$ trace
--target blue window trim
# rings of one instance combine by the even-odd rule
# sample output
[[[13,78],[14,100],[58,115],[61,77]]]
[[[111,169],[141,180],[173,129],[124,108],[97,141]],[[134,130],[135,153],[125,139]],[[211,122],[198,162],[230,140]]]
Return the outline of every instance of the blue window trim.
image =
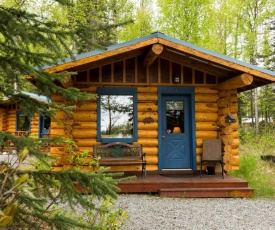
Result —
[[[99,87],[101,88],[97,88],[97,97],[98,95],[97,102],[97,141],[99,142],[106,143],[119,142],[132,143],[136,141],[137,141],[137,89],[135,88],[111,88]],[[132,138],[101,138],[101,95],[133,95],[133,123],[133,130],[134,130]]]
[[[20,111],[17,111],[16,114],[16,124],[15,131],[20,131],[19,128],[19,121],[18,117],[21,116],[19,115],[24,113]],[[31,118],[29,118],[29,123],[28,132],[31,133]]]

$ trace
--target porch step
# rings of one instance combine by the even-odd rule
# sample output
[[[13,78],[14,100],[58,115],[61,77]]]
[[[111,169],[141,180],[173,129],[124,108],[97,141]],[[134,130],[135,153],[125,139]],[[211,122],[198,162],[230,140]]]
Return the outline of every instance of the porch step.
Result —
[[[163,188],[158,190],[159,197],[178,198],[238,198],[253,197],[254,195],[254,189],[247,187],[233,187],[229,188]]]

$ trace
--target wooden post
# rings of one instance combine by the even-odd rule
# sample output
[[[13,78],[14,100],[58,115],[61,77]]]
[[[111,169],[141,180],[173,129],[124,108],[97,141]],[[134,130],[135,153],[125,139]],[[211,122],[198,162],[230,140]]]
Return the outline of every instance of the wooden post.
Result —
[[[232,78],[220,83],[218,86],[218,89],[221,90],[228,90],[240,88],[244,86],[249,85],[253,82],[253,76],[249,74],[245,73],[243,74],[242,74],[233,78]]]
[[[149,67],[154,61],[162,52],[163,50],[163,46],[160,44],[154,44],[151,49],[148,53],[145,59],[143,64],[144,64],[145,67]]]

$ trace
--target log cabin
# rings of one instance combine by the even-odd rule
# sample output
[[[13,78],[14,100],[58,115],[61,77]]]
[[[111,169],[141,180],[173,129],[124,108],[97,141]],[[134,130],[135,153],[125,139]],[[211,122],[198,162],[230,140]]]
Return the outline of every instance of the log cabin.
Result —
[[[84,105],[78,105],[71,116],[66,115],[61,112],[56,115],[64,122],[62,124],[51,121],[50,127],[52,136],[62,136],[72,139],[76,144],[76,153],[86,150],[92,153],[92,146],[119,141],[134,144],[142,144],[143,150],[146,154],[147,171],[178,170],[190,169],[197,170],[200,164],[200,155],[202,151],[202,142],[204,138],[221,138],[224,155],[225,171],[238,170],[240,162],[238,147],[239,147],[237,115],[238,111],[238,93],[275,82],[275,73],[270,71],[188,43],[168,36],[159,32],[146,36],[123,43],[110,46],[103,50],[96,50],[78,55],[73,59],[67,59],[58,65],[45,68],[50,72],[72,71],[78,74],[68,77],[67,82],[62,83],[63,87],[77,87],[81,91],[96,94],[97,98],[89,101]],[[6,131],[16,130],[16,109],[1,108],[1,130]],[[51,146],[50,151],[52,155],[57,156],[60,160],[55,169],[63,169],[69,156],[64,147],[60,146]],[[142,166],[112,166],[112,171],[140,171]],[[41,133],[42,125],[37,120],[33,125],[32,132]],[[58,95],[52,95],[51,100],[57,103],[63,103],[63,98]],[[227,116],[233,117],[237,122],[228,122]]]
[[[7,97],[3,97],[0,101],[0,130],[6,132],[12,133],[17,136],[27,136],[31,135],[33,137],[41,138],[50,131],[51,119],[47,116],[40,116],[36,114],[31,118],[25,115],[19,108],[20,100],[16,101],[11,100]],[[21,91],[20,94],[33,99],[47,104],[50,102],[50,98],[32,93]]]

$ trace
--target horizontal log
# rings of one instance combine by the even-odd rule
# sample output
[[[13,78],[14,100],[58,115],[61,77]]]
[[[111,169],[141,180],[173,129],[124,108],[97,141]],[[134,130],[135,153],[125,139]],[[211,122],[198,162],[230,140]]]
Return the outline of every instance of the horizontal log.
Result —
[[[52,128],[50,132],[51,136],[52,137],[61,136],[62,137],[63,135],[63,138],[65,134],[63,129],[54,129]]]
[[[51,94],[51,100],[55,102],[64,102],[64,99],[59,95],[55,94]]]
[[[215,103],[217,102],[219,98],[218,94],[195,94],[195,103]]]
[[[228,126],[221,128],[221,132],[222,134],[231,135],[233,132],[233,130],[231,126]]]
[[[73,124],[73,128],[76,129],[85,129],[89,130],[93,129],[91,130],[96,130],[97,128],[97,123],[95,122],[74,122]]]
[[[15,109],[9,109],[7,110],[6,111],[7,115],[10,116],[14,116],[15,118],[17,110]]]
[[[233,139],[233,141],[231,145],[233,149],[237,149],[238,148],[240,144],[239,139]]]
[[[211,113],[214,113],[218,112],[218,108],[217,103],[195,103],[195,112]]]
[[[98,143],[95,138],[89,138],[91,139],[85,138],[86,139],[82,138],[84,139],[80,138],[82,139],[74,139],[75,144],[80,147],[91,147],[91,149],[93,145],[98,145],[102,143]]]
[[[196,122],[196,131],[216,131],[218,127],[216,123],[217,122]]]
[[[57,129],[64,129],[64,125],[61,123],[59,123],[52,121],[50,126],[51,128],[52,130],[52,128]]]
[[[218,94],[219,91],[215,88],[213,86],[212,88],[208,87],[200,87],[196,86],[195,89],[195,94],[201,94],[199,93],[204,94]]]
[[[230,97],[231,95],[231,90],[220,90],[218,94],[220,98],[226,97]]]
[[[158,95],[157,94],[149,93],[138,93],[137,97],[137,101],[140,102],[140,101],[153,102],[157,102],[158,99]]]
[[[225,123],[225,117],[227,116],[223,115],[225,116],[219,116],[217,120],[217,124],[219,127],[223,127],[227,126],[227,123]]]
[[[138,142],[134,142],[134,144],[142,144],[144,148],[145,147],[157,147],[158,145],[158,140],[156,139],[138,139]]]
[[[158,128],[158,123],[156,122],[150,123],[138,122],[138,130],[157,130]]]
[[[201,138],[196,138],[196,147],[199,148],[197,147],[202,147],[203,145],[203,139]]]
[[[158,154],[158,148],[156,147],[144,147],[143,145],[143,152],[147,154],[145,155],[152,155],[157,156]]]
[[[234,155],[238,155],[239,153],[238,149],[232,149],[231,154]]]
[[[64,147],[51,147],[50,150],[51,155],[58,156],[62,155],[62,153],[63,155],[65,150]]]
[[[93,130],[79,129],[73,129],[72,134],[75,139],[92,139],[92,138],[96,139],[97,134],[97,130]]]
[[[242,74],[233,78],[227,80],[223,82],[219,83],[218,88],[220,90],[227,90],[240,88],[251,84],[253,81],[253,76],[249,74],[245,73]]]
[[[139,130],[138,133],[138,138],[144,139],[149,138],[157,138],[158,136],[158,131],[156,130]]]
[[[75,122],[96,122],[97,120],[97,116],[96,112],[92,112],[88,113],[84,111],[75,111],[73,114],[73,118]]]
[[[74,150],[76,154],[76,155],[80,155],[81,154],[85,151],[86,151],[90,154],[88,155],[92,155],[92,151],[93,153],[92,148],[93,147],[89,147],[85,146],[87,147],[78,147],[74,148]]]
[[[224,145],[231,145],[233,142],[233,137],[230,135],[221,135],[221,139]]]
[[[238,103],[231,103],[230,106],[231,113],[237,113],[238,111]]]
[[[12,127],[16,127],[16,121],[10,121],[6,122],[6,125]]]
[[[152,165],[156,164],[154,165],[158,164],[158,157],[157,156],[147,155],[146,156],[146,160],[147,164],[154,164]]]
[[[216,138],[217,136],[217,132],[215,131],[196,131],[196,138]]]
[[[89,103],[82,105],[78,106],[75,111],[96,111],[97,109],[97,103],[93,102],[94,103]]]
[[[231,164],[233,166],[239,166],[240,164],[240,157],[238,156],[232,156],[232,158],[229,162],[229,164]]]
[[[97,91],[97,86],[89,86],[87,87],[78,89],[82,92],[86,92],[93,93],[95,94]]]
[[[196,148],[196,155],[199,155],[203,153],[203,148]]]
[[[229,98],[219,98],[217,102],[217,106],[220,108],[229,108],[230,102]]]
[[[218,118],[218,114],[216,113],[196,113],[195,116],[195,121],[198,122],[216,122]]]
[[[59,120],[63,119],[65,115],[66,117],[66,114],[62,111],[58,111],[55,115],[55,118]]]
[[[148,113],[153,112],[157,112],[158,110],[158,105],[154,103],[138,103],[137,107],[137,111],[140,112],[144,112]]]
[[[237,94],[233,94],[235,95],[231,95],[230,98],[230,102],[233,103],[237,103],[238,102],[238,98]]]
[[[234,139],[238,139],[239,135],[238,131],[233,131],[233,133],[231,134],[233,138]]]
[[[143,112],[139,112],[137,113],[138,117],[138,122],[146,122],[145,118],[152,118],[153,120],[153,122],[157,122],[158,120],[158,114],[157,112],[153,112],[146,114],[148,113],[144,114]]]
[[[152,93],[157,94],[158,90],[158,87],[138,87],[137,90],[138,93]]]
[[[231,109],[228,107],[224,108],[220,108],[218,111],[219,116],[223,116],[229,114],[231,114]]]
[[[224,163],[226,164],[230,164],[228,163],[233,159],[233,155],[231,154],[226,154],[225,152],[223,159],[224,159]]]
[[[230,145],[225,145],[223,146],[224,152],[226,152],[231,153],[232,151],[232,146]]]

